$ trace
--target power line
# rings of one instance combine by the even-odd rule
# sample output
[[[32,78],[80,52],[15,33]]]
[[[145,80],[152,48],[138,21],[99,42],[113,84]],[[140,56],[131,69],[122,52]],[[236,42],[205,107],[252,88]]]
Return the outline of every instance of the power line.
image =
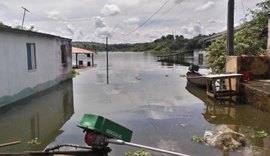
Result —
[[[151,18],[153,18],[166,4],[171,0],[168,0],[164,3],[163,3],[161,7],[156,11],[144,22],[135,29],[125,35],[128,35],[136,31],[140,28],[144,26],[147,22],[151,20]]]
[[[244,16],[246,15],[245,9],[244,5],[243,0],[241,0],[242,7]]]
[[[245,13],[245,9],[244,5],[243,0],[241,0],[242,8],[244,13]]]

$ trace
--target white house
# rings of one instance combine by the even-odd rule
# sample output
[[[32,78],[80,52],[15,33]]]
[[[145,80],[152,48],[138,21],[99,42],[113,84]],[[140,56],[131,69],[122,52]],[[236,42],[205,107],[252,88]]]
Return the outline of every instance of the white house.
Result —
[[[197,65],[204,68],[207,67],[207,63],[208,59],[207,56],[207,52],[205,50],[199,49],[195,49],[193,53],[193,64]]]
[[[47,34],[30,31],[15,29],[5,26],[0,26],[0,106],[2,106],[16,101],[34,94],[49,88],[61,82],[72,78],[72,68],[71,39],[64,38]]]

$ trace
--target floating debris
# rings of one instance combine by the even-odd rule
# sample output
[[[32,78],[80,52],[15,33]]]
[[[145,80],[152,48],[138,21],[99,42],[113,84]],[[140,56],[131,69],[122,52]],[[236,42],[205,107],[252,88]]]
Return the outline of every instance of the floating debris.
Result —
[[[223,126],[218,127],[217,130],[213,131],[205,131],[204,137],[204,141],[208,144],[219,149],[221,149],[225,151],[230,151],[238,149],[238,148],[246,146],[247,142],[247,141],[244,135],[240,133],[238,133],[223,125]]]
[[[180,124],[182,127],[186,127],[187,124]]]
[[[179,75],[179,77],[186,77],[186,75]]]
[[[32,139],[32,140],[27,143],[29,144],[38,145],[42,143],[38,141],[38,138],[34,138],[36,139]]]
[[[209,116],[213,119],[217,117],[215,116]]]

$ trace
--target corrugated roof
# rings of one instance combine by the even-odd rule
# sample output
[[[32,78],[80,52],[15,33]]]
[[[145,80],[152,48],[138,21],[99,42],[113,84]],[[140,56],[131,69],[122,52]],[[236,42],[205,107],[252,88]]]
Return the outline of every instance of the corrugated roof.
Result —
[[[93,54],[96,52],[88,50],[80,48],[74,47],[72,47],[72,53],[77,54]]]

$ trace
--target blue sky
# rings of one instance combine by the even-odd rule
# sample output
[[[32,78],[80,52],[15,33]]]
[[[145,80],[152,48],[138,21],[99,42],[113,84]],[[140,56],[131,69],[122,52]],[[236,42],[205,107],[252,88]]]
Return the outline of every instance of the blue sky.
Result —
[[[228,0],[56,0],[4,0],[0,0],[0,21],[13,27],[21,25],[22,21],[23,11],[22,6],[26,8],[31,12],[26,12],[24,27],[29,27],[34,26],[34,30],[37,31],[66,37],[71,38],[75,41],[87,41],[104,42],[107,35],[111,43],[124,43],[147,42],[153,41],[163,35],[171,34],[178,35],[183,35],[188,38],[201,34],[208,34],[226,30],[227,6]],[[235,0],[235,25],[239,25],[243,20],[248,9],[255,9],[257,4],[265,0]],[[147,23],[144,22],[152,16]]]

